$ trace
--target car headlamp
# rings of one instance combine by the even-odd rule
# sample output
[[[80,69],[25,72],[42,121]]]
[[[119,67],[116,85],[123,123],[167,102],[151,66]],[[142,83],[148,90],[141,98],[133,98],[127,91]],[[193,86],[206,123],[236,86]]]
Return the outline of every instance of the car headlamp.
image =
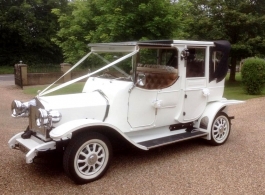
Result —
[[[44,109],[40,109],[42,108],[38,109],[38,111],[36,119],[36,123],[38,127],[40,127],[48,124],[49,122],[48,116],[48,112]]]
[[[16,100],[14,100],[11,104],[11,112],[12,112],[11,116],[14,117],[28,117],[29,115],[29,109],[30,105],[36,106],[36,102],[34,98],[33,100],[26,102],[23,103],[23,102]]]
[[[56,123],[60,121],[62,116],[61,117],[61,113],[60,112],[55,110],[51,110],[49,113],[49,117],[50,116],[53,123]]]
[[[61,115],[59,111],[54,110],[48,111],[44,109],[40,108],[39,107],[38,112],[36,116],[36,123],[38,127],[42,127],[44,126],[48,128],[51,128],[54,122],[55,123],[56,123],[60,121],[61,119]]]

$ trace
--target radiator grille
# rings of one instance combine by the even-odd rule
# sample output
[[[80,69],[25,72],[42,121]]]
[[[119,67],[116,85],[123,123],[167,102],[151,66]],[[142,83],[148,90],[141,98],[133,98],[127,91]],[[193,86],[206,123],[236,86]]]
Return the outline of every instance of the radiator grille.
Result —
[[[37,106],[30,106],[29,122],[29,126],[30,130],[31,130],[36,133],[36,136],[44,140],[45,141],[51,140],[50,139],[49,133],[51,131],[49,130],[45,127],[38,127],[36,123],[36,118],[38,111],[39,108],[43,106],[38,105],[38,104],[37,102]]]

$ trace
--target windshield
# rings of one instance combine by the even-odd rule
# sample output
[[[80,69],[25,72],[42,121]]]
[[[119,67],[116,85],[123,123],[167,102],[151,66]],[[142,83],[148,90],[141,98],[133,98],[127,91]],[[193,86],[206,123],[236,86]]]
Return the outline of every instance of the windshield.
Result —
[[[45,95],[67,86],[74,83],[88,78],[89,77],[96,77],[106,79],[113,79],[131,82],[136,82],[138,74],[145,74],[147,79],[152,76],[156,76],[168,78],[173,76],[172,82],[168,83],[164,86],[162,88],[169,86],[177,80],[178,76],[177,72],[178,64],[178,57],[177,50],[172,48],[150,47],[142,47],[140,51],[136,47],[127,49],[129,48],[123,47],[113,47],[106,47],[92,48],[90,53],[85,56],[60,78],[41,92],[39,96]],[[62,84],[58,86],[51,88],[55,83],[65,75],[71,72],[71,71],[78,66],[87,71],[87,74],[78,78]],[[148,81],[147,85],[141,87],[148,87]],[[151,81],[154,79],[150,79],[150,83]]]
[[[53,83],[46,88],[41,92],[40,92],[38,96],[42,96],[50,93],[79,81],[86,79],[89,77],[96,77],[110,79],[114,79],[128,81],[132,81],[131,73],[133,60],[133,56],[139,51],[134,49],[131,53],[125,52],[112,52],[114,51],[106,52],[90,52],[79,61],[69,70],[63,75]],[[52,86],[64,76],[72,71],[72,70],[78,66],[87,68],[87,74],[78,78],[62,84],[51,89]]]
[[[116,64],[94,74],[93,77],[105,78],[110,79],[115,79],[131,81],[132,60],[132,57],[131,57],[116,63]],[[112,63],[117,60],[124,56],[124,54],[122,53],[103,53],[101,54],[93,53],[93,55],[85,60],[82,66],[88,69],[89,72],[94,72],[111,63]]]

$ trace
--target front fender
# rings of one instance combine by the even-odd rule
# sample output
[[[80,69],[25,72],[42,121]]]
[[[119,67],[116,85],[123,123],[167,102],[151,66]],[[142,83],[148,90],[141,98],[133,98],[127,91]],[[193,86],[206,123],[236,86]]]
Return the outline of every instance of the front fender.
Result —
[[[206,139],[209,140],[211,139],[211,127],[214,119],[218,112],[221,110],[226,113],[227,113],[227,106],[242,103],[244,103],[244,101],[234,100],[228,100],[224,98],[222,100],[214,102],[212,102],[207,105],[205,110],[202,115],[198,120],[197,127],[201,129],[201,130],[209,133]],[[201,122],[204,117],[207,117],[207,128],[205,129],[200,128],[200,126]]]
[[[93,119],[77,119],[79,120],[75,120],[67,122],[55,128],[50,132],[50,136],[53,140],[58,141],[63,140],[61,139],[66,139],[70,138],[72,133],[80,129],[88,127],[102,126],[109,127],[120,134],[121,136],[132,144],[141,149],[146,150],[147,150],[147,148],[134,142],[125,135],[121,130],[114,126],[108,123]]]

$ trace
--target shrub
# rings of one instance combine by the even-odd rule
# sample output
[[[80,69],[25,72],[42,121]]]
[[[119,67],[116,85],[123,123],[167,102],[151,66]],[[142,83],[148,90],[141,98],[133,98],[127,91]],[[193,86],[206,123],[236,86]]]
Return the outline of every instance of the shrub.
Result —
[[[264,60],[260,58],[251,57],[253,58],[248,58],[244,61],[241,73],[242,77],[242,83],[247,94],[253,95],[257,95],[261,94],[265,81],[265,60]]]

